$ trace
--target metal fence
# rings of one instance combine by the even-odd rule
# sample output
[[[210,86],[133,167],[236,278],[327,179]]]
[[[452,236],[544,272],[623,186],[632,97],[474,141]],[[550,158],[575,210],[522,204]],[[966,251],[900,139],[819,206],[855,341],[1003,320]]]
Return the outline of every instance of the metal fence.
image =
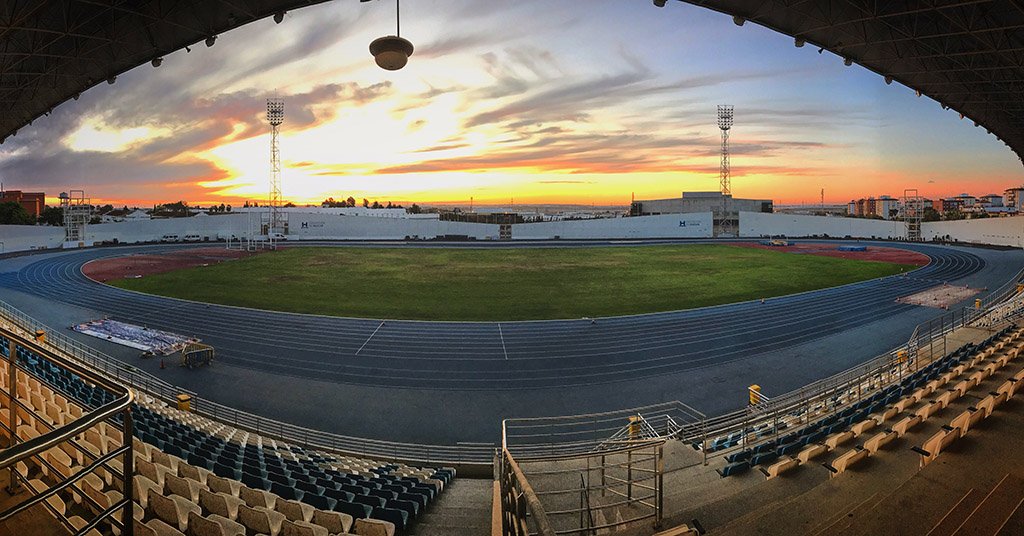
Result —
[[[131,411],[134,395],[129,388],[46,349],[40,341],[0,326],[0,335],[8,372],[7,422],[0,425],[11,443],[0,454],[0,470],[8,469],[11,494],[23,485],[33,492],[31,497],[0,512],[0,522],[9,522],[16,526],[17,516],[38,505],[43,504],[66,529],[77,536],[82,536],[102,525],[111,527],[121,534],[132,536],[133,502],[133,424]],[[45,360],[112,394],[116,397],[90,411],[85,407],[80,417],[58,426],[29,402],[34,394],[42,399],[42,392],[31,391],[27,379],[33,377],[43,385],[51,387],[45,379],[37,376],[17,363],[21,352]],[[75,494],[96,515],[82,527],[77,529],[65,516],[65,509],[54,506],[49,500],[62,492]],[[108,499],[104,505],[84,490],[80,482],[86,475],[106,471],[121,493],[121,499]],[[83,446],[80,438],[101,425],[116,430],[119,440],[103,454],[97,454]],[[30,480],[19,468],[34,466],[45,468],[54,483]],[[72,459],[70,466],[61,466],[49,455],[56,450],[63,452]],[[27,399],[23,401],[18,398],[19,386],[23,386]],[[120,460],[120,468],[110,465],[116,460]],[[24,384],[19,383],[19,377],[27,378]]]
[[[216,403],[184,388],[178,387],[72,339],[61,332],[41,323],[4,302],[0,301],[0,317],[29,335],[39,330],[46,333],[46,346],[108,375],[117,381],[169,403],[174,403],[177,395],[186,393],[192,397],[192,411],[203,416],[278,440],[302,446],[341,454],[414,464],[455,465],[465,467],[477,466],[488,469],[492,466],[496,445],[434,445],[396,442],[348,436],[316,430],[287,423]]]

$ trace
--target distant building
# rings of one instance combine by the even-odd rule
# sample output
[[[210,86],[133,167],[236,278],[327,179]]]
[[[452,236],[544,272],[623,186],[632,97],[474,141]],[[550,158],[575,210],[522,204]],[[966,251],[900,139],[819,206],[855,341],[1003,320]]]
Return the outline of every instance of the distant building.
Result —
[[[996,194],[987,194],[979,198],[979,202],[988,206],[989,207],[1004,207],[1003,196]]]
[[[886,195],[876,198],[872,197],[853,200],[848,203],[848,213],[850,216],[865,217],[879,217],[883,219],[889,220],[894,218],[898,215],[900,207],[899,200]]]
[[[943,213],[953,211],[961,211],[965,206],[965,199],[959,196],[955,197],[949,198],[942,198],[939,202],[941,203],[940,207],[936,209]]]
[[[34,217],[39,217],[45,205],[45,194],[40,192],[25,192],[18,190],[9,190],[5,191],[0,191],[0,202],[17,202],[30,214]]]
[[[1003,198],[1003,205],[1011,212],[1021,213],[1024,208],[1024,186],[1020,187],[1010,188],[1004,191]]]
[[[774,211],[772,200],[746,199],[734,198],[730,195],[724,195],[719,192],[683,192],[680,198],[632,201],[630,208],[629,216],[642,216],[668,214],[720,212],[724,209],[727,213],[750,212],[770,213]]]

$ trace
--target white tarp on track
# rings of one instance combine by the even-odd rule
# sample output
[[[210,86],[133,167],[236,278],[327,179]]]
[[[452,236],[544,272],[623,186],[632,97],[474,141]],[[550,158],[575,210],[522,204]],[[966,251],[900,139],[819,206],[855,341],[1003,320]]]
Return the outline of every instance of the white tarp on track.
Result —
[[[198,342],[198,340],[168,332],[148,328],[107,319],[101,319],[72,326],[72,330],[122,345],[159,354],[166,355],[182,349],[188,342]]]

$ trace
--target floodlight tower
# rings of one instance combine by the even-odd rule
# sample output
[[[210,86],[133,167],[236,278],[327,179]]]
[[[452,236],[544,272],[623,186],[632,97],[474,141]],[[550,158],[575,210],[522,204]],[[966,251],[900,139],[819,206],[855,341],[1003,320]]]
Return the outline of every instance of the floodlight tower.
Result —
[[[731,195],[731,189],[730,159],[729,144],[729,132],[733,124],[734,112],[734,107],[731,105],[718,105],[717,109],[718,113],[718,125],[721,130],[722,140],[720,178],[721,184],[721,193],[724,195]]]
[[[281,209],[281,195],[280,158],[278,136],[279,138],[279,128],[284,119],[284,100],[277,98],[267,99],[267,119],[271,126],[271,167],[269,208],[270,213],[267,232],[273,242],[274,233],[285,234],[286,226]]]
[[[720,229],[723,234],[732,234],[732,226],[728,209],[728,200],[731,195],[731,181],[729,139],[729,133],[733,124],[734,112],[734,105],[717,105],[717,111],[718,125],[721,131],[722,141],[720,175],[720,186],[722,198]]]

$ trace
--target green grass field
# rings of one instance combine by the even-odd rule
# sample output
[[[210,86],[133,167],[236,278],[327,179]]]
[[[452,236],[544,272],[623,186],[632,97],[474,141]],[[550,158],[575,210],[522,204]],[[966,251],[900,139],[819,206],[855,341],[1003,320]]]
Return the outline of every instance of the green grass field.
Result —
[[[294,247],[222,264],[111,282],[115,287],[198,301],[283,311],[357,317],[436,320],[515,320],[596,317],[685,309],[782,295],[835,286],[911,270],[913,266],[794,254],[721,245],[533,249],[435,249]]]

